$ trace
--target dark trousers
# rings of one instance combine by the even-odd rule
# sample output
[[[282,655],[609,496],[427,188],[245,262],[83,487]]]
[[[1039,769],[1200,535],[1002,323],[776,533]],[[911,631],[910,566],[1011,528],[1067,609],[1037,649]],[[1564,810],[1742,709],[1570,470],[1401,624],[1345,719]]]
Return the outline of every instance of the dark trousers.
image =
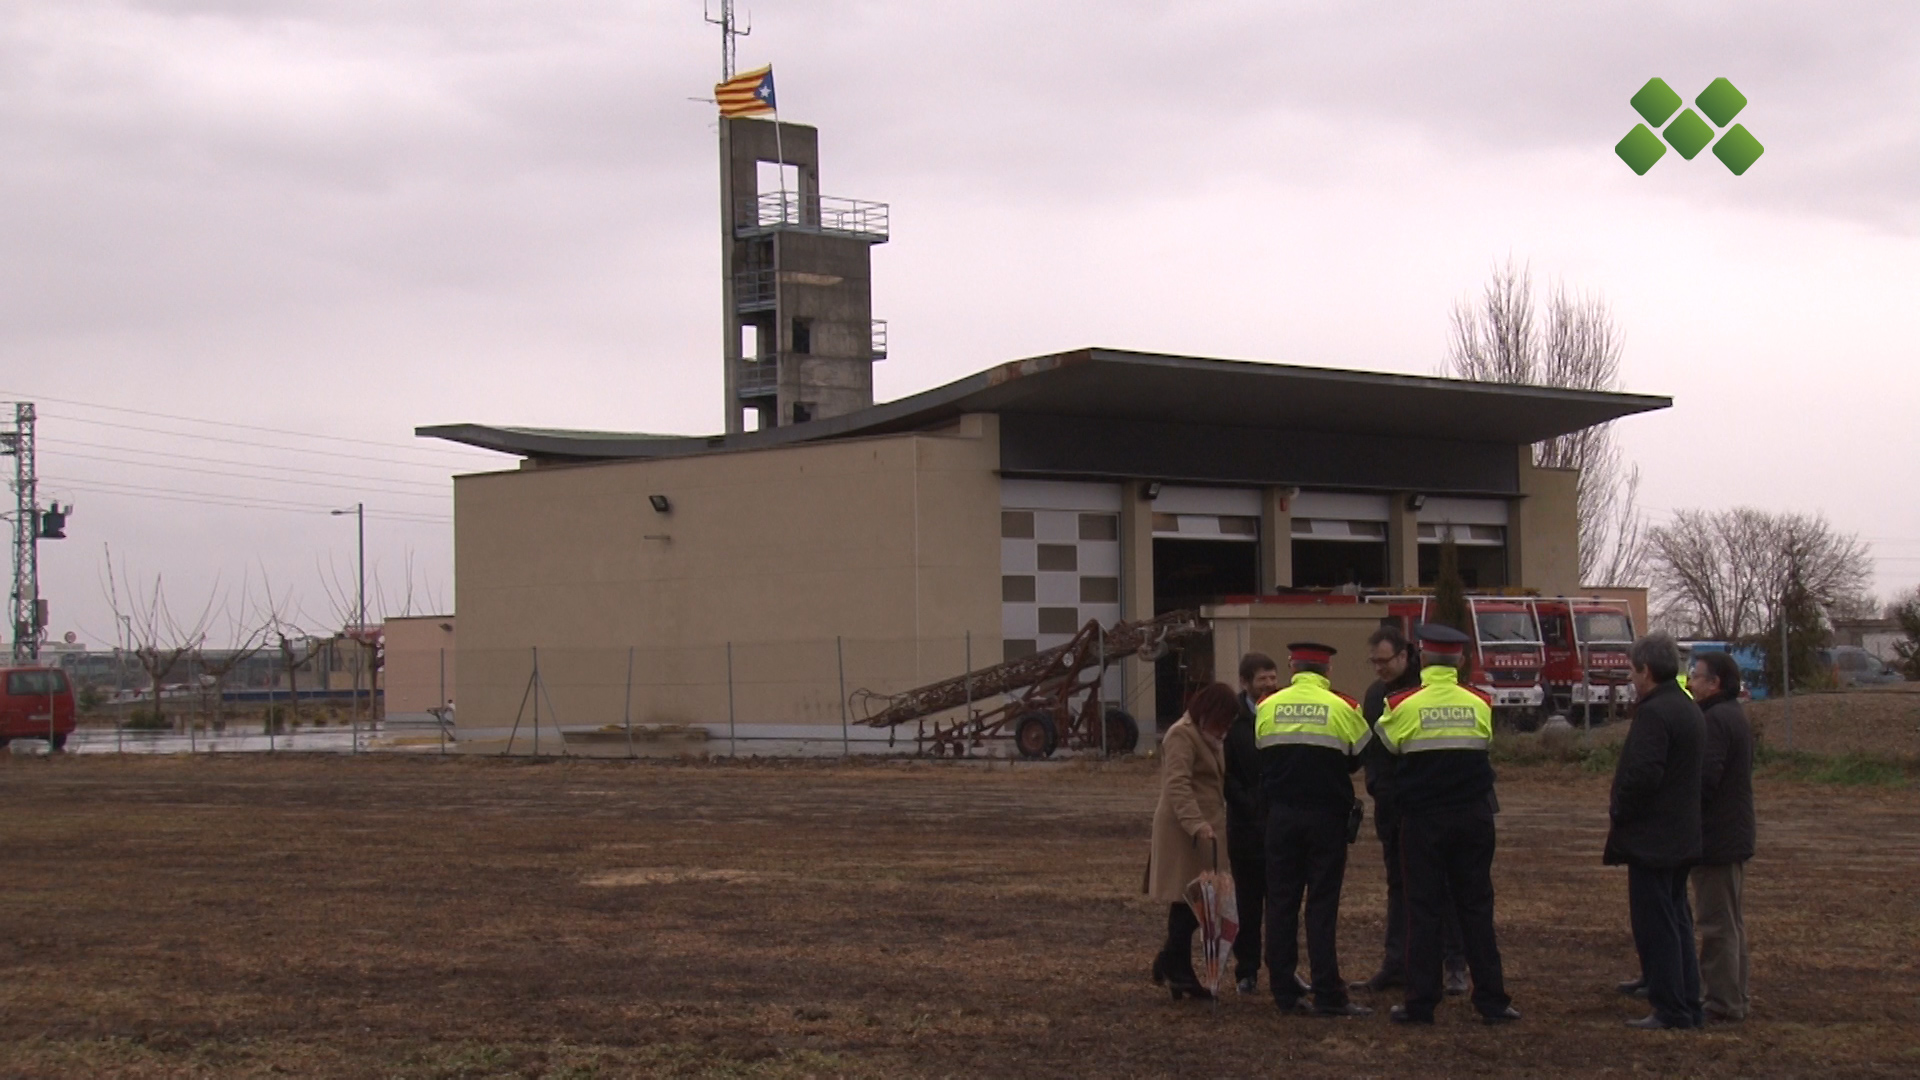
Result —
[[[1396,809],[1381,815],[1376,801],[1376,833],[1381,842],[1386,871],[1387,905],[1384,953],[1380,972],[1405,979],[1408,937],[1408,914],[1405,894],[1399,815]],[[1449,903],[1444,907],[1442,925],[1442,952],[1445,971],[1464,970],[1466,963],[1461,938],[1459,918],[1456,907]]]
[[[1262,932],[1267,891],[1266,864],[1264,857],[1246,853],[1234,853],[1230,860],[1240,927],[1232,949],[1235,960],[1235,980],[1257,976],[1262,960]]]
[[[1267,838],[1267,964],[1270,986],[1277,1001],[1287,1001],[1294,993],[1294,975],[1298,961],[1298,934],[1303,895],[1305,899],[1305,922],[1312,986],[1317,1006],[1336,1007],[1346,1004],[1348,997],[1337,959],[1338,912],[1347,854],[1346,834],[1348,815],[1346,810],[1302,810],[1274,804],[1269,811]]]
[[[1405,1009],[1416,1018],[1430,1018],[1443,996],[1442,973],[1443,927],[1449,907],[1459,920],[1462,946],[1473,981],[1472,1004],[1483,1015],[1492,1015],[1509,1007],[1494,924],[1494,894],[1490,874],[1496,846],[1494,815],[1489,804],[1469,807],[1411,812],[1402,816],[1402,853],[1409,918]]]
[[[1168,978],[1176,982],[1193,982],[1198,980],[1192,962],[1192,936],[1199,927],[1198,919],[1189,905],[1182,900],[1170,904],[1167,927],[1167,936],[1161,952],[1163,968]]]
[[[1680,1028],[1697,1027],[1704,1023],[1699,969],[1691,908],[1687,892],[1688,871],[1684,868],[1655,868],[1630,863],[1628,869],[1630,921],[1652,1010],[1667,1026]]]

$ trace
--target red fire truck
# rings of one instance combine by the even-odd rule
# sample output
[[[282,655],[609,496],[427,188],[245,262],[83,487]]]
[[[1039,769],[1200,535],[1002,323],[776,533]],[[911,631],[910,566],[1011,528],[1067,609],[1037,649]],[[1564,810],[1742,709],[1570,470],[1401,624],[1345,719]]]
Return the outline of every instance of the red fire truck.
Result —
[[[1526,597],[1468,597],[1473,626],[1468,656],[1467,681],[1490,696],[1497,715],[1519,730],[1530,730],[1539,724],[1546,696],[1541,681],[1546,654],[1533,601]],[[1391,614],[1411,636],[1416,623],[1425,622],[1433,604],[1431,596],[1371,597],[1387,602]]]
[[[1630,613],[1624,605],[1595,598],[1561,597],[1535,600],[1546,655],[1545,678],[1548,711],[1589,720],[1622,714],[1634,701],[1629,653],[1635,630]]]

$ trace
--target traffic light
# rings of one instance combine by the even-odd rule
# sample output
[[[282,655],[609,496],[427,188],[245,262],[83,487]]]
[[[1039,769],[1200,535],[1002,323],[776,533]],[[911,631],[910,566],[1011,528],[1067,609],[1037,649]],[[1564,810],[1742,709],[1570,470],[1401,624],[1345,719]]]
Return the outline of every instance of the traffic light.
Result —
[[[56,501],[47,509],[38,513],[39,523],[37,534],[41,539],[66,539],[64,528],[68,516],[72,510],[71,504],[63,510]]]

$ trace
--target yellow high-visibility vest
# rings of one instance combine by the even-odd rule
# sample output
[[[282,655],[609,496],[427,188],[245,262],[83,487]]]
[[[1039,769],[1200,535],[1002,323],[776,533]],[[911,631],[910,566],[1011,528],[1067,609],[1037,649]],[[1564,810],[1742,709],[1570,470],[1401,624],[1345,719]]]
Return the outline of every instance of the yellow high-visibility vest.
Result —
[[[1445,749],[1488,750],[1493,737],[1492,709],[1487,696],[1472,687],[1459,684],[1459,671],[1451,666],[1437,665],[1421,669],[1421,686],[1389,697],[1387,710],[1378,723],[1377,732],[1386,748],[1396,754]]]
[[[1323,746],[1350,755],[1358,753],[1371,737],[1372,732],[1353,700],[1332,690],[1327,677],[1311,672],[1300,672],[1293,675],[1291,684],[1264,699],[1258,707],[1255,728],[1256,745],[1261,748],[1285,745]]]

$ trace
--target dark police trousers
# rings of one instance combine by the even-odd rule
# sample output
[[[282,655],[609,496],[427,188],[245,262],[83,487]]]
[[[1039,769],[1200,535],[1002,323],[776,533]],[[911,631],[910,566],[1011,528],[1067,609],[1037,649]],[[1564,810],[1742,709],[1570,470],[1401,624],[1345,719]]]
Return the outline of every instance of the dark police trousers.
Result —
[[[1630,922],[1653,1012],[1671,1028],[1702,1027],[1704,1020],[1694,926],[1687,892],[1688,870],[1684,868],[1655,868],[1628,863]]]
[[[1235,890],[1237,910],[1240,921],[1240,929],[1232,948],[1235,959],[1235,980],[1257,976],[1262,956],[1262,931],[1267,890],[1265,858],[1244,858],[1237,854],[1231,854],[1230,864]]]
[[[1405,979],[1408,921],[1401,850],[1400,815],[1396,809],[1384,814],[1379,812],[1380,802],[1375,800],[1375,831],[1381,843],[1386,868],[1387,902],[1384,954],[1381,971]],[[1445,906],[1442,927],[1444,969],[1450,971],[1465,968],[1457,909],[1450,903]]]
[[[1491,805],[1481,803],[1464,807],[1405,812],[1402,816],[1402,853],[1410,922],[1405,1009],[1414,1018],[1430,1018],[1442,998],[1442,929],[1448,907],[1458,912],[1463,950],[1473,979],[1472,1004],[1483,1015],[1495,1015],[1510,1006],[1494,929],[1494,895],[1490,874],[1496,846],[1494,815]]]
[[[1338,962],[1336,942],[1339,904],[1347,855],[1348,810],[1298,809],[1276,804],[1269,809],[1267,836],[1267,963],[1270,985],[1277,1001],[1288,1001],[1297,967],[1299,915],[1305,893],[1305,923],[1313,992],[1318,1007],[1339,1007],[1349,1000]]]

